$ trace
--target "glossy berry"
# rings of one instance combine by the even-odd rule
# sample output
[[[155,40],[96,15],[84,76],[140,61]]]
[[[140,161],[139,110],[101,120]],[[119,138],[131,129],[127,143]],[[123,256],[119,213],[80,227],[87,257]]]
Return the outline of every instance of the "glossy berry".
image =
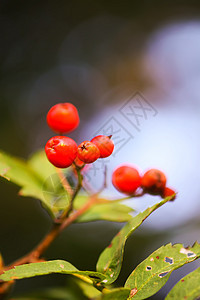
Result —
[[[150,169],[143,175],[141,185],[144,191],[145,192],[154,195],[161,195],[165,187],[167,179],[166,178],[165,174],[159,170],[155,169]]]
[[[99,135],[95,137],[90,141],[92,142],[99,148],[100,152],[100,158],[104,158],[110,156],[112,153],[114,149],[114,144],[112,140],[111,139],[112,136],[100,135]]]
[[[86,163],[92,163],[97,160],[100,156],[100,152],[97,146],[93,143],[89,141],[84,141],[78,146],[78,150],[77,155],[80,160]]]
[[[137,169],[131,166],[125,165],[123,165],[114,170],[113,174],[112,175],[112,182],[115,188],[121,192],[129,195],[133,194],[141,184],[141,177]]]
[[[47,114],[47,122],[50,128],[54,131],[60,133],[68,133],[75,129],[76,129],[79,124],[79,117],[78,112],[76,108],[73,104],[69,103],[60,103],[55,105],[51,108]]]
[[[77,155],[77,145],[75,141],[68,137],[62,136],[54,136],[46,143],[45,150],[48,160],[55,166],[59,168],[66,168],[70,166],[73,162],[75,159]]]
[[[162,196],[164,198],[171,196],[175,195],[174,196],[170,201],[171,201],[175,200],[176,196],[175,194],[177,193],[172,189],[167,187],[165,187],[163,191]]]

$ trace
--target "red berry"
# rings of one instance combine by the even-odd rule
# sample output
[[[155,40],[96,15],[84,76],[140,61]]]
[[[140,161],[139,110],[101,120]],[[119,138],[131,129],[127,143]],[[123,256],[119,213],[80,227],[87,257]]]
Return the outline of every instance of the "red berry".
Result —
[[[78,112],[76,108],[73,104],[69,103],[60,103],[55,105],[51,108],[47,114],[47,122],[50,128],[54,131],[60,133],[68,133],[75,129],[76,129],[79,124],[79,117]]]
[[[155,169],[150,169],[143,175],[141,185],[144,191],[150,194],[155,195],[160,195],[163,191],[165,187],[167,179],[166,178],[165,174],[159,170]]]
[[[92,163],[97,160],[100,156],[100,152],[97,146],[93,143],[89,141],[84,141],[78,146],[78,150],[77,155],[80,160],[86,163]]]
[[[99,148],[100,152],[100,158],[104,158],[110,156],[112,153],[114,149],[114,144],[112,140],[111,139],[112,136],[100,135],[95,137],[90,141],[92,142]]]
[[[116,189],[123,193],[128,194],[130,195],[134,193],[141,184],[141,177],[137,169],[131,166],[125,165],[123,165],[114,170],[113,174],[112,175],[112,182]]]
[[[165,187],[163,193],[162,192],[162,197],[165,198],[171,196],[175,195],[173,196],[175,197],[172,197],[171,201],[175,200],[176,196],[175,194],[177,193],[172,189],[167,187]]]
[[[68,137],[62,136],[54,136],[46,143],[45,150],[48,160],[55,166],[59,168],[66,168],[70,166],[73,162],[75,159],[77,155],[77,146],[76,142],[72,139]]]

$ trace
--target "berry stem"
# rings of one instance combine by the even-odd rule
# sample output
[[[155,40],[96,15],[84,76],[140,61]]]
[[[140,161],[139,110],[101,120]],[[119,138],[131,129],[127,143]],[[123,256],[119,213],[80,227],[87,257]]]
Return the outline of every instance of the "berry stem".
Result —
[[[63,169],[57,168],[56,167],[56,171],[60,179],[60,181],[63,187],[70,196],[72,196],[73,192],[72,188],[69,183],[63,171],[61,170]]]
[[[111,200],[114,202],[119,202],[127,200],[134,198],[138,198],[143,196],[145,193],[143,190],[141,193],[135,194],[125,197],[119,199]]]
[[[76,187],[74,191],[71,195],[71,197],[70,201],[69,206],[66,211],[64,211],[60,218],[61,220],[68,217],[73,209],[73,203],[77,195],[82,187],[82,185],[83,177],[79,168],[75,166],[78,178],[77,186]]]

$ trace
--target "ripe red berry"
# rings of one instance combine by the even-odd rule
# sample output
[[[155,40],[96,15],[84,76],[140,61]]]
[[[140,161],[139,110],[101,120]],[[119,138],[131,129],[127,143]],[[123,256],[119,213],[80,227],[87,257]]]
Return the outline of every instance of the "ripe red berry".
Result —
[[[163,193],[162,194],[162,198],[166,198],[167,197],[175,195],[174,196],[170,201],[171,201],[175,200],[176,196],[175,194],[177,193],[172,189],[167,187],[165,187]]]
[[[165,187],[167,179],[166,178],[165,174],[159,170],[155,169],[150,169],[143,175],[141,185],[144,191],[150,194],[155,195],[161,195]]]
[[[76,108],[73,104],[69,103],[60,103],[55,105],[51,108],[47,114],[47,122],[50,128],[54,131],[60,133],[68,133],[75,129],[76,129],[79,124],[79,117],[78,112]]]
[[[92,163],[97,160],[100,156],[100,152],[97,146],[93,143],[89,141],[84,141],[78,146],[77,155],[80,160],[86,163]]]
[[[125,165],[123,165],[114,170],[113,174],[112,175],[112,182],[115,188],[121,192],[129,195],[133,194],[141,184],[141,177],[137,169],[131,166]]]
[[[111,139],[112,136],[100,135],[95,137],[90,141],[92,142],[99,148],[100,152],[100,158],[104,158],[110,156],[112,153],[114,149],[114,144],[112,140]]]
[[[72,139],[68,137],[62,136],[54,136],[46,143],[45,150],[48,160],[55,166],[59,168],[66,168],[70,166],[73,162],[75,159],[77,155],[77,146],[76,142]]]

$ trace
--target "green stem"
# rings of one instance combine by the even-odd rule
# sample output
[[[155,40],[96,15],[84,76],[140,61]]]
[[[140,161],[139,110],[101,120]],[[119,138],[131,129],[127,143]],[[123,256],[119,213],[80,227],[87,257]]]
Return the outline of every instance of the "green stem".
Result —
[[[77,186],[76,187],[73,193],[72,193],[69,205],[66,211],[65,210],[59,219],[62,220],[68,217],[73,210],[73,204],[76,197],[82,187],[83,175],[82,177],[81,170],[77,167],[75,166],[78,178]]]

